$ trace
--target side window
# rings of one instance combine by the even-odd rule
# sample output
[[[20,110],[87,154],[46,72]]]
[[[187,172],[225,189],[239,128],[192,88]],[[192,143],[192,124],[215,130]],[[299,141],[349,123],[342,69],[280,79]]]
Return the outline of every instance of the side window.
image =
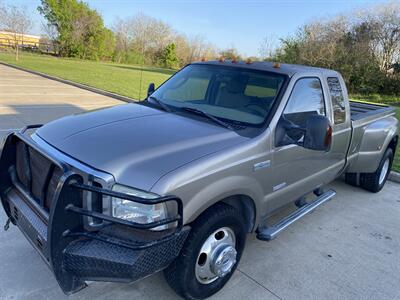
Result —
[[[335,77],[328,77],[327,80],[331,97],[332,104],[334,115],[334,123],[337,124],[341,124],[345,122],[346,118],[345,103],[343,94],[339,79]]]
[[[289,131],[286,129],[295,127],[304,128],[306,125],[307,119],[312,115],[326,115],[325,109],[325,105],[321,83],[318,78],[304,78],[297,81],[293,89],[285,109],[276,128],[276,146],[282,146],[297,143],[303,141],[303,132],[300,130],[291,130]]]
[[[321,83],[319,79],[315,78],[305,78],[298,80],[293,89],[283,114],[286,119],[294,123],[299,126],[304,127],[308,116],[315,114],[321,115],[325,115],[325,106]]]

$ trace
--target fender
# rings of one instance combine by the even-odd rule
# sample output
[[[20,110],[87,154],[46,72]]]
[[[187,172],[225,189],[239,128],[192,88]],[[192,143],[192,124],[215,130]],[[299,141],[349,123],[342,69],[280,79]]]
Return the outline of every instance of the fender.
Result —
[[[394,117],[388,117],[372,123],[364,127],[364,131],[356,160],[352,163],[347,171],[356,173],[360,172],[365,173],[370,173],[375,172],[382,158],[382,157],[390,143],[397,134],[397,128],[399,121]]]
[[[248,177],[238,175],[224,178],[216,181],[195,193],[192,198],[188,200],[184,206],[184,223],[189,223],[196,219],[200,214],[213,205],[229,197],[242,195],[252,199],[255,210],[255,224],[257,224],[260,217],[259,213],[261,210],[261,202],[263,198],[263,192],[261,187],[258,182]],[[189,219],[185,217],[185,211],[191,211]]]

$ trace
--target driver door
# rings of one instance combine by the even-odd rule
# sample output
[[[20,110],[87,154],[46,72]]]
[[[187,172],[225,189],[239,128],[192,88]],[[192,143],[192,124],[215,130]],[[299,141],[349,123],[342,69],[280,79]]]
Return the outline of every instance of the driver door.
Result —
[[[304,128],[307,120],[309,116],[314,114],[327,116],[327,103],[325,99],[321,80],[317,77],[304,77],[298,79],[295,83],[275,130],[273,150],[273,175],[271,179],[272,188],[272,192],[269,196],[268,205],[268,210],[273,211],[286,204],[295,200],[311,191],[324,183],[324,174],[329,165],[328,152],[318,151],[306,149],[299,145],[297,145],[303,141],[304,135],[298,132],[294,134],[289,134],[284,128],[289,126],[294,127]]]

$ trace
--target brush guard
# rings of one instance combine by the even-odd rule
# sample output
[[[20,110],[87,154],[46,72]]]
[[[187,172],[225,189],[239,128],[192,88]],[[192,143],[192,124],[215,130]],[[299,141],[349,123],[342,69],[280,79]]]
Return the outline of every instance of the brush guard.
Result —
[[[173,196],[163,196],[153,199],[147,199],[114,191],[85,183],[81,175],[76,172],[71,166],[49,155],[24,132],[30,129],[37,129],[40,125],[25,127],[21,132],[10,134],[5,141],[0,161],[0,196],[7,215],[13,224],[18,226],[28,240],[39,253],[52,270],[62,290],[67,294],[73,293],[85,287],[85,280],[132,282],[166,268],[177,257],[191,228],[183,225],[183,206],[180,198]],[[50,210],[47,212],[39,205],[44,202],[32,196],[32,192],[20,183],[16,169],[16,141],[21,141],[32,148],[62,171],[52,198]],[[155,222],[143,224],[120,219],[104,213],[83,208],[84,193],[95,193],[102,200],[104,196],[117,198],[148,205],[172,202],[176,204],[176,214]],[[102,221],[103,225],[95,230],[88,230],[84,220],[88,217]],[[160,231],[151,230],[157,227],[170,224],[170,228]]]

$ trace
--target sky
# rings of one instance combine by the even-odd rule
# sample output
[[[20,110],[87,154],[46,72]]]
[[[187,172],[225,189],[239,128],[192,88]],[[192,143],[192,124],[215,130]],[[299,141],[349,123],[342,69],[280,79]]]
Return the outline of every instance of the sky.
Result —
[[[94,8],[103,16],[106,26],[111,27],[117,18],[123,18],[132,16],[139,12],[160,19],[169,24],[176,30],[190,36],[200,35],[220,49],[236,47],[243,56],[258,56],[262,40],[266,37],[275,42],[294,33],[298,27],[308,22],[344,13],[348,13],[357,8],[366,8],[380,3],[384,3],[388,1],[374,0],[329,0],[325,1],[309,0],[270,0],[240,0],[203,0],[173,1],[163,0],[86,0],[90,7]],[[41,0],[0,0],[1,2],[18,6],[25,6],[32,14],[35,24],[30,33],[35,34],[41,34],[41,25],[44,21],[36,9]]]

